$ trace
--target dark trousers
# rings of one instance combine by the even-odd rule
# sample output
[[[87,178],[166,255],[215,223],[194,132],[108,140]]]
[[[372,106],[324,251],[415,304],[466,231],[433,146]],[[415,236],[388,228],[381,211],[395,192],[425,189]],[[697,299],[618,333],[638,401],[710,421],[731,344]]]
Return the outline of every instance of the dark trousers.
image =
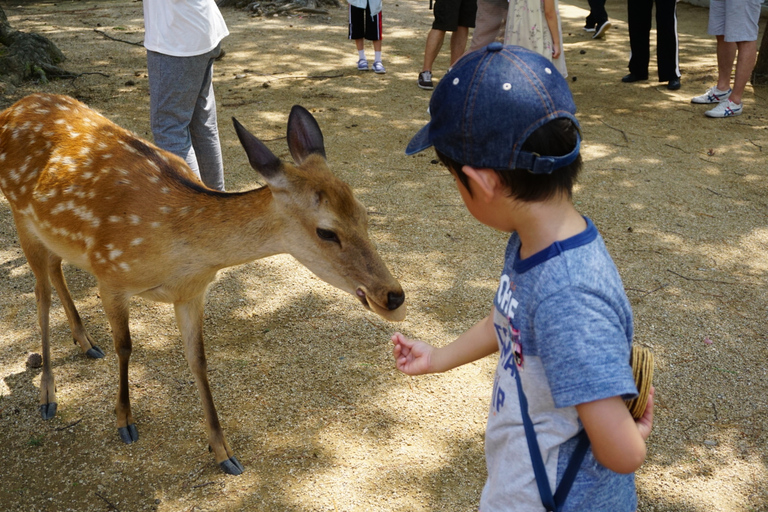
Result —
[[[608,15],[605,6],[606,0],[587,0],[590,8],[590,13],[586,19],[586,26],[592,27],[597,24],[597,26],[608,20]]]
[[[648,76],[650,53],[650,34],[652,19],[652,11],[655,2],[656,12],[657,46],[657,65],[659,81],[666,82],[680,77],[678,54],[677,18],[676,9],[676,0],[628,0],[628,20],[631,51],[629,65],[629,71],[633,74],[640,76]]]

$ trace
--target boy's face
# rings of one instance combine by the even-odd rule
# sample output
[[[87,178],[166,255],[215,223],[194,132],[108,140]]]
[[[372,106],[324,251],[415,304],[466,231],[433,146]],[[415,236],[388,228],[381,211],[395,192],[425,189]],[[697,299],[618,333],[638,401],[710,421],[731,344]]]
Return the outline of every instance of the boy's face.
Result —
[[[469,179],[469,185],[472,193],[464,185],[453,170],[450,171],[453,178],[464,203],[470,213],[480,222],[490,227],[504,231],[510,231],[507,225],[502,220],[500,214],[504,211],[483,188],[477,184],[477,178],[475,173],[492,172],[492,170],[474,169],[470,169],[465,166],[463,170]]]

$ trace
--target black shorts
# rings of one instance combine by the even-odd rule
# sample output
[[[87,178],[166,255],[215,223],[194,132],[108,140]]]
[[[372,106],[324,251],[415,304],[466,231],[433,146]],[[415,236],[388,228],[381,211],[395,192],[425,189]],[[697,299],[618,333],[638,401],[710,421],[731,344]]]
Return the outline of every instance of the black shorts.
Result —
[[[434,20],[432,28],[436,30],[451,32],[455,31],[459,26],[474,28],[477,7],[476,0],[435,0],[434,9]]]
[[[349,7],[349,39],[355,40],[360,39],[365,39],[371,41],[378,41],[382,39],[382,14],[380,11],[373,19],[371,16],[370,5],[367,4],[365,9],[356,7],[350,4]]]

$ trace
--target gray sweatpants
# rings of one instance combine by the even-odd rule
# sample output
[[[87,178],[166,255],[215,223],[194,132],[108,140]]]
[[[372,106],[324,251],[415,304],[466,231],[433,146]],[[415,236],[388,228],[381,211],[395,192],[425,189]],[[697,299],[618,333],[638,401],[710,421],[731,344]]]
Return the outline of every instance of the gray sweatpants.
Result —
[[[217,123],[216,104],[212,82],[213,62],[220,52],[220,45],[207,53],[188,57],[175,57],[147,50],[147,61],[150,96],[150,123],[156,145],[183,158],[208,187],[219,190],[224,190],[223,164]]]

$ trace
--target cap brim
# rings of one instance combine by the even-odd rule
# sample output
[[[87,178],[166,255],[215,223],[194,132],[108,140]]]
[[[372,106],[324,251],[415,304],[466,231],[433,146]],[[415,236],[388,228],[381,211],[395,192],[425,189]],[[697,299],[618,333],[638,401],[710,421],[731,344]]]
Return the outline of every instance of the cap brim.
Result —
[[[434,145],[430,139],[430,123],[428,123],[413,136],[406,148],[405,153],[407,155],[412,155],[420,152]]]

